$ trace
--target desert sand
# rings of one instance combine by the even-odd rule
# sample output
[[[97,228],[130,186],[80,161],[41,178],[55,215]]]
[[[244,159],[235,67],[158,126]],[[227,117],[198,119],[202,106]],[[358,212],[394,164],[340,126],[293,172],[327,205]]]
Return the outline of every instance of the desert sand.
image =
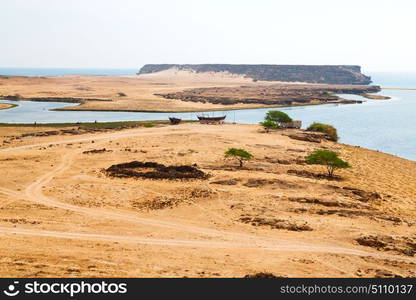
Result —
[[[44,127],[0,127],[0,234],[0,277],[237,277],[264,272],[287,277],[378,277],[415,276],[416,163],[386,154],[327,141],[316,143],[291,139],[286,135],[303,132],[294,130],[282,130],[266,133],[258,126],[238,124],[208,125],[188,123],[175,126],[162,125],[151,128],[138,128],[52,136],[31,136],[30,133],[57,129]],[[210,177],[203,179],[171,180],[111,177],[104,171],[112,165],[131,161],[154,162],[170,165],[195,165]],[[318,174],[324,171],[322,167],[305,165],[302,160],[311,151],[318,148],[334,149],[353,167],[337,172],[341,180],[320,179],[302,176],[302,170]],[[228,147],[244,148],[255,156],[241,170],[236,162],[224,160],[223,153]]]
[[[158,93],[168,93],[181,91],[188,88],[201,87],[219,87],[238,86],[251,83],[251,79],[225,74],[193,74],[186,72],[178,72],[173,75],[171,70],[156,74],[124,76],[66,76],[44,77],[0,77],[0,95],[18,95],[25,98],[36,97],[77,98],[88,98],[106,100],[111,101],[87,101],[81,105],[76,104],[64,108],[71,110],[106,110],[129,111],[195,111],[223,109],[223,105],[219,105],[196,103],[189,103],[178,100],[167,100],[153,94]],[[257,107],[253,105],[242,105],[241,107]]]
[[[8,109],[13,107],[16,105],[4,103],[0,103],[0,110],[4,109]]]
[[[371,91],[371,86],[335,85],[317,85],[313,84],[253,81],[252,79],[227,73],[194,73],[187,71],[176,71],[172,69],[152,74],[124,76],[66,76],[44,77],[14,77],[0,76],[0,98],[27,100],[38,98],[43,101],[59,101],[76,103],[59,109],[60,110],[119,111],[178,112],[241,109],[295,105],[318,104],[345,100],[329,95],[328,91],[343,89],[362,89],[362,93]],[[190,97],[194,97],[199,98],[203,97],[214,98],[220,102],[209,100],[189,100]],[[166,95],[179,95],[174,98],[166,98]]]

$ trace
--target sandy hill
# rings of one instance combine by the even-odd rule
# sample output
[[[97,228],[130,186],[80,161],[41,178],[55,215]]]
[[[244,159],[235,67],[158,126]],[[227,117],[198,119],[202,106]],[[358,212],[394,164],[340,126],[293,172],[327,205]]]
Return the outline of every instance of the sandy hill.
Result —
[[[385,154],[323,140],[319,143],[291,139],[289,135],[304,135],[303,131],[287,130],[265,133],[256,125],[227,124],[219,126],[190,123],[171,126],[141,127],[121,130],[81,131],[75,127],[70,130],[36,127],[0,127],[0,212],[0,277],[126,277],[130,276],[183,277],[241,277],[269,271],[276,276],[319,277],[380,277],[415,276],[415,227],[416,163]],[[322,167],[305,165],[304,156],[316,148],[334,149],[353,167],[339,172],[342,180],[330,180],[314,176],[323,172]],[[132,178],[124,175],[155,171],[161,163],[166,166],[186,165],[190,172],[195,168],[207,175],[191,179]],[[235,161],[224,161],[223,154],[228,147],[244,148],[255,156],[241,169]],[[132,161],[158,163],[153,165],[129,164],[108,169]]]
[[[361,67],[353,65],[286,65],[244,64],[147,64],[142,67],[138,74],[144,74],[155,73],[167,70],[182,70],[191,71],[196,73],[217,72],[221,73],[225,72],[250,78],[254,80],[271,81],[298,82],[334,84],[362,84],[366,85],[371,83],[371,78],[361,73]]]

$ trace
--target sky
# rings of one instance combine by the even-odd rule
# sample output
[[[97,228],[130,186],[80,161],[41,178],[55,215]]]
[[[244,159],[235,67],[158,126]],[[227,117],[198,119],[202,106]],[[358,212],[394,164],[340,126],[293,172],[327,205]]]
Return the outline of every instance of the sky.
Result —
[[[416,37],[416,1],[400,0],[330,0],[184,0],[0,0],[0,67],[91,68],[138,68],[147,63],[230,63],[253,64],[348,64],[361,65],[364,71],[395,71],[416,72]]]

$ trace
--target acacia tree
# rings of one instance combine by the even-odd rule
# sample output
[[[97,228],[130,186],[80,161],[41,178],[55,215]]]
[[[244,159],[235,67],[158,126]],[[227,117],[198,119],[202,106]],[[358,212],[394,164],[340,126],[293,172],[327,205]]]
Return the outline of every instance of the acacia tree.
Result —
[[[265,121],[272,121],[277,123],[277,124],[281,123],[285,123],[292,122],[292,118],[291,118],[285,113],[281,111],[274,110],[266,112]]]
[[[253,158],[253,155],[247,151],[243,149],[235,148],[229,148],[226,152],[225,150],[224,156],[227,160],[227,158],[232,158],[236,159],[239,163],[239,167],[243,167],[244,162],[248,161]]]
[[[327,135],[328,139],[335,142],[339,139],[336,128],[332,126],[327,124],[319,123],[316,122],[312,124],[307,128],[307,131],[312,131],[321,132]]]
[[[262,126],[263,126],[266,131],[267,132],[268,132],[272,129],[278,129],[279,127],[279,126],[275,121],[269,120],[265,120],[265,121],[258,123]]]
[[[285,113],[281,111],[273,110],[267,112],[264,118],[264,120],[265,121],[258,123],[265,128],[266,132],[268,132],[272,129],[276,129],[280,128],[280,123],[287,123],[292,121],[292,119]]]
[[[340,158],[338,153],[333,151],[321,149],[318,149],[306,157],[306,164],[322,165],[326,166],[329,177],[333,177],[334,173],[336,169],[350,168],[351,166]]]

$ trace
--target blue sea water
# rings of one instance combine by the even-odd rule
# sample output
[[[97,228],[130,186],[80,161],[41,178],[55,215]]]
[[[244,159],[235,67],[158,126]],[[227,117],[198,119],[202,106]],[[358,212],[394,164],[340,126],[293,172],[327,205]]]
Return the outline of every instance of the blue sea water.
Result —
[[[416,161],[416,90],[401,90],[383,89],[380,94],[392,97],[392,100],[368,100],[356,95],[341,95],[345,98],[361,100],[365,100],[364,104],[350,104],[346,105],[334,104],[324,105],[278,108],[288,113],[294,119],[302,120],[303,128],[316,121],[334,125],[338,130],[341,142],[381,151]],[[0,100],[0,103],[18,103],[18,107],[0,111],[0,123],[22,123],[79,122],[145,120],[165,120],[172,115],[184,119],[196,119],[196,115],[201,113],[156,113],[134,112],[101,112],[79,111],[51,111],[50,109],[74,104],[60,103],[32,102],[28,101],[16,102]],[[416,87],[416,75],[378,73],[373,75],[374,83],[389,87]],[[262,120],[265,114],[270,108],[263,108],[210,113],[217,115],[226,114],[228,121],[256,124]],[[101,75],[125,75],[132,74],[136,71],[121,70],[101,71]],[[41,71],[35,71],[29,74],[55,75],[65,75],[55,70],[52,74],[50,70],[45,69]],[[83,70],[81,74],[93,74],[91,70]],[[28,73],[18,75],[29,75]]]
[[[53,76],[76,75],[133,75],[137,73],[139,69],[117,69],[83,68],[0,68],[0,75],[21,76]]]
[[[383,87],[393,87],[412,88],[416,88],[416,72],[371,72],[368,74],[372,77],[373,84],[379,85]]]

